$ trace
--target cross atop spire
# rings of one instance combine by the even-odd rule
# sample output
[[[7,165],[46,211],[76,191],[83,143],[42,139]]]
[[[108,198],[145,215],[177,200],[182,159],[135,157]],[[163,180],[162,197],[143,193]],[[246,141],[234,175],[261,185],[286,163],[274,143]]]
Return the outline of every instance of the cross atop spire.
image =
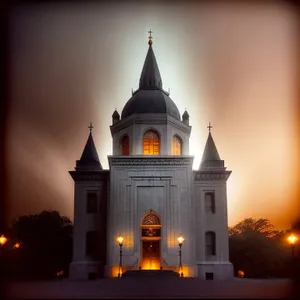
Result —
[[[156,89],[161,90],[162,88],[162,81],[159,70],[154,53],[152,47],[152,30],[149,30],[149,40],[148,42],[149,46],[140,78],[139,89],[139,90],[144,89]]]
[[[149,35],[148,40],[149,38],[148,44],[151,45],[152,45],[153,41],[152,43],[153,36],[152,38],[152,30],[151,29],[148,31]]]
[[[88,128],[90,129],[90,132],[92,132],[93,126],[92,127],[92,122],[90,122],[90,124]]]
[[[212,128],[213,128],[211,125],[210,121],[209,124],[207,127],[209,130],[210,133],[211,129]]]

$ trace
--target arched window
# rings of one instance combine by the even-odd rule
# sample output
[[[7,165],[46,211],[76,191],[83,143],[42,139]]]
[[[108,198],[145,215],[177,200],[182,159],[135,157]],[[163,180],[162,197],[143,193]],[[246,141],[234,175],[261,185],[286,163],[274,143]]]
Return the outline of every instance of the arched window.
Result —
[[[206,252],[206,256],[209,256],[216,255],[216,237],[215,232],[209,231],[210,232],[206,232],[205,237]]]
[[[151,209],[150,212],[144,216],[143,220],[142,221],[142,225],[161,225],[161,223],[159,218]]]
[[[159,238],[161,235],[161,222],[159,217],[154,211],[150,210],[143,218],[141,224],[141,235],[143,239],[143,237],[150,238]]]
[[[215,213],[215,197],[214,192],[206,192],[205,195],[205,209],[206,213]]]
[[[129,155],[129,137],[130,136],[126,135],[121,139],[120,148],[121,148],[120,151],[121,155]]]
[[[144,134],[143,141],[143,154],[150,155],[159,155],[160,153],[160,140],[159,136],[156,131],[150,130]]]
[[[177,136],[173,136],[172,141],[172,155],[182,155],[182,143],[181,139]]]

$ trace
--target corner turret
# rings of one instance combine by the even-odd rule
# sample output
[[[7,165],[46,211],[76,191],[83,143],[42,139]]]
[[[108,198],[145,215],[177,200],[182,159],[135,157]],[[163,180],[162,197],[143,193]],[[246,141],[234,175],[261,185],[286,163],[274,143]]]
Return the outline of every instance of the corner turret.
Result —
[[[91,122],[88,128],[90,129],[90,133],[86,144],[80,159],[76,161],[76,170],[102,170],[102,168],[98,155],[94,141],[92,135],[92,129],[93,127]]]
[[[120,121],[120,116],[116,109],[115,109],[114,113],[112,115],[112,123],[113,125]]]
[[[188,110],[185,110],[182,116],[182,120],[184,124],[189,125],[189,115],[187,111]]]
[[[200,166],[200,170],[220,169],[224,169],[225,170],[224,164],[224,160],[221,160],[215,144],[211,134],[211,130],[212,126],[209,122],[209,126],[207,126],[209,129],[209,134],[207,140],[202,157]]]

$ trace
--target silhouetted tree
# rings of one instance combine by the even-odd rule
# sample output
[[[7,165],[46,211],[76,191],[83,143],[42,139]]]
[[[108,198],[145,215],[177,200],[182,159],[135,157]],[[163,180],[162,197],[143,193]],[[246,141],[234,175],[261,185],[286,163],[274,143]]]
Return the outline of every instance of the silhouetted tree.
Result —
[[[289,256],[289,247],[286,241],[286,231],[279,231],[266,219],[259,219],[247,218],[232,227],[229,227],[229,238],[230,260],[234,264],[235,275],[238,270],[242,270],[246,273],[244,277],[253,278],[284,277],[288,276],[288,269],[287,265]]]
[[[56,211],[44,211],[38,214],[22,216],[12,222],[12,225],[9,233],[10,237],[20,241],[22,246],[16,251],[6,251],[6,273],[15,276],[33,278],[49,278],[54,276],[57,272],[62,270],[67,274],[69,264],[72,259],[72,233],[73,227],[69,218],[62,216]]]

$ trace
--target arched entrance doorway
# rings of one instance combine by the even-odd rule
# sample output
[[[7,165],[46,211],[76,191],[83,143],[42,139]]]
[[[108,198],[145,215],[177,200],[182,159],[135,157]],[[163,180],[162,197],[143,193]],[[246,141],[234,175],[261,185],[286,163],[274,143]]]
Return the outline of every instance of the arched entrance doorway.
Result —
[[[141,223],[141,262],[140,267],[144,270],[151,270],[160,269],[161,265],[161,227],[162,227],[161,223],[160,218],[157,213],[150,209],[144,216]]]

